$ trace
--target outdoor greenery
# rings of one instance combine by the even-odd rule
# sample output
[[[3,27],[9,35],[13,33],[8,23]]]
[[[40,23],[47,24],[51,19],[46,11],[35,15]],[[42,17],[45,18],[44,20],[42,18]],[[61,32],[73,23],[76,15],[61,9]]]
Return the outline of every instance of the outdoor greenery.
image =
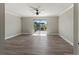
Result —
[[[44,23],[40,23],[34,22],[34,30],[37,31],[46,31],[47,29],[47,24]]]

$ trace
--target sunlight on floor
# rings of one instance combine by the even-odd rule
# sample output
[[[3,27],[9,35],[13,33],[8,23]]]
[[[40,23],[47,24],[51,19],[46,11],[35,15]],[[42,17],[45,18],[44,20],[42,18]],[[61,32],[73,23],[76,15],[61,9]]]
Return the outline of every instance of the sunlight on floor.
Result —
[[[33,34],[31,35],[35,36],[47,36],[47,31],[37,31]]]

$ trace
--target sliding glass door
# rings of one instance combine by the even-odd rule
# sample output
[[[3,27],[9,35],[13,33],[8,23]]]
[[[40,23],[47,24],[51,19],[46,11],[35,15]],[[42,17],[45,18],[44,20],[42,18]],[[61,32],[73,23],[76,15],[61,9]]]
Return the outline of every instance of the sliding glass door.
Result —
[[[34,33],[39,34],[37,35],[42,34],[47,34],[47,20],[45,19],[35,19],[33,20],[34,26],[33,24],[34,29]]]

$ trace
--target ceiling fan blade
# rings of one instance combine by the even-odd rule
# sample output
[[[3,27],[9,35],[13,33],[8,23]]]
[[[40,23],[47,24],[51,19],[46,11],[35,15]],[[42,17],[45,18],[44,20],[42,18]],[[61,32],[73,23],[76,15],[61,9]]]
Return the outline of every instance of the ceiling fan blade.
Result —
[[[30,8],[34,9],[32,10],[37,10],[37,8],[31,6]]]
[[[40,8],[40,6],[36,7],[38,8],[31,6],[29,7],[32,9],[32,13],[38,15],[45,9]],[[34,10],[34,11],[33,12],[33,10]]]
[[[44,9],[40,9],[40,11],[44,11]]]

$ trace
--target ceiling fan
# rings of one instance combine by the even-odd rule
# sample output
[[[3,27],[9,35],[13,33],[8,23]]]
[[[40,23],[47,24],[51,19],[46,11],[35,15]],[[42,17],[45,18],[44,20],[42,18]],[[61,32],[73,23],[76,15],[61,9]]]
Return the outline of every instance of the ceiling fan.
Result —
[[[36,15],[39,15],[41,11],[41,10],[40,6],[36,7],[32,7],[31,5],[31,9],[33,9],[34,10]]]

